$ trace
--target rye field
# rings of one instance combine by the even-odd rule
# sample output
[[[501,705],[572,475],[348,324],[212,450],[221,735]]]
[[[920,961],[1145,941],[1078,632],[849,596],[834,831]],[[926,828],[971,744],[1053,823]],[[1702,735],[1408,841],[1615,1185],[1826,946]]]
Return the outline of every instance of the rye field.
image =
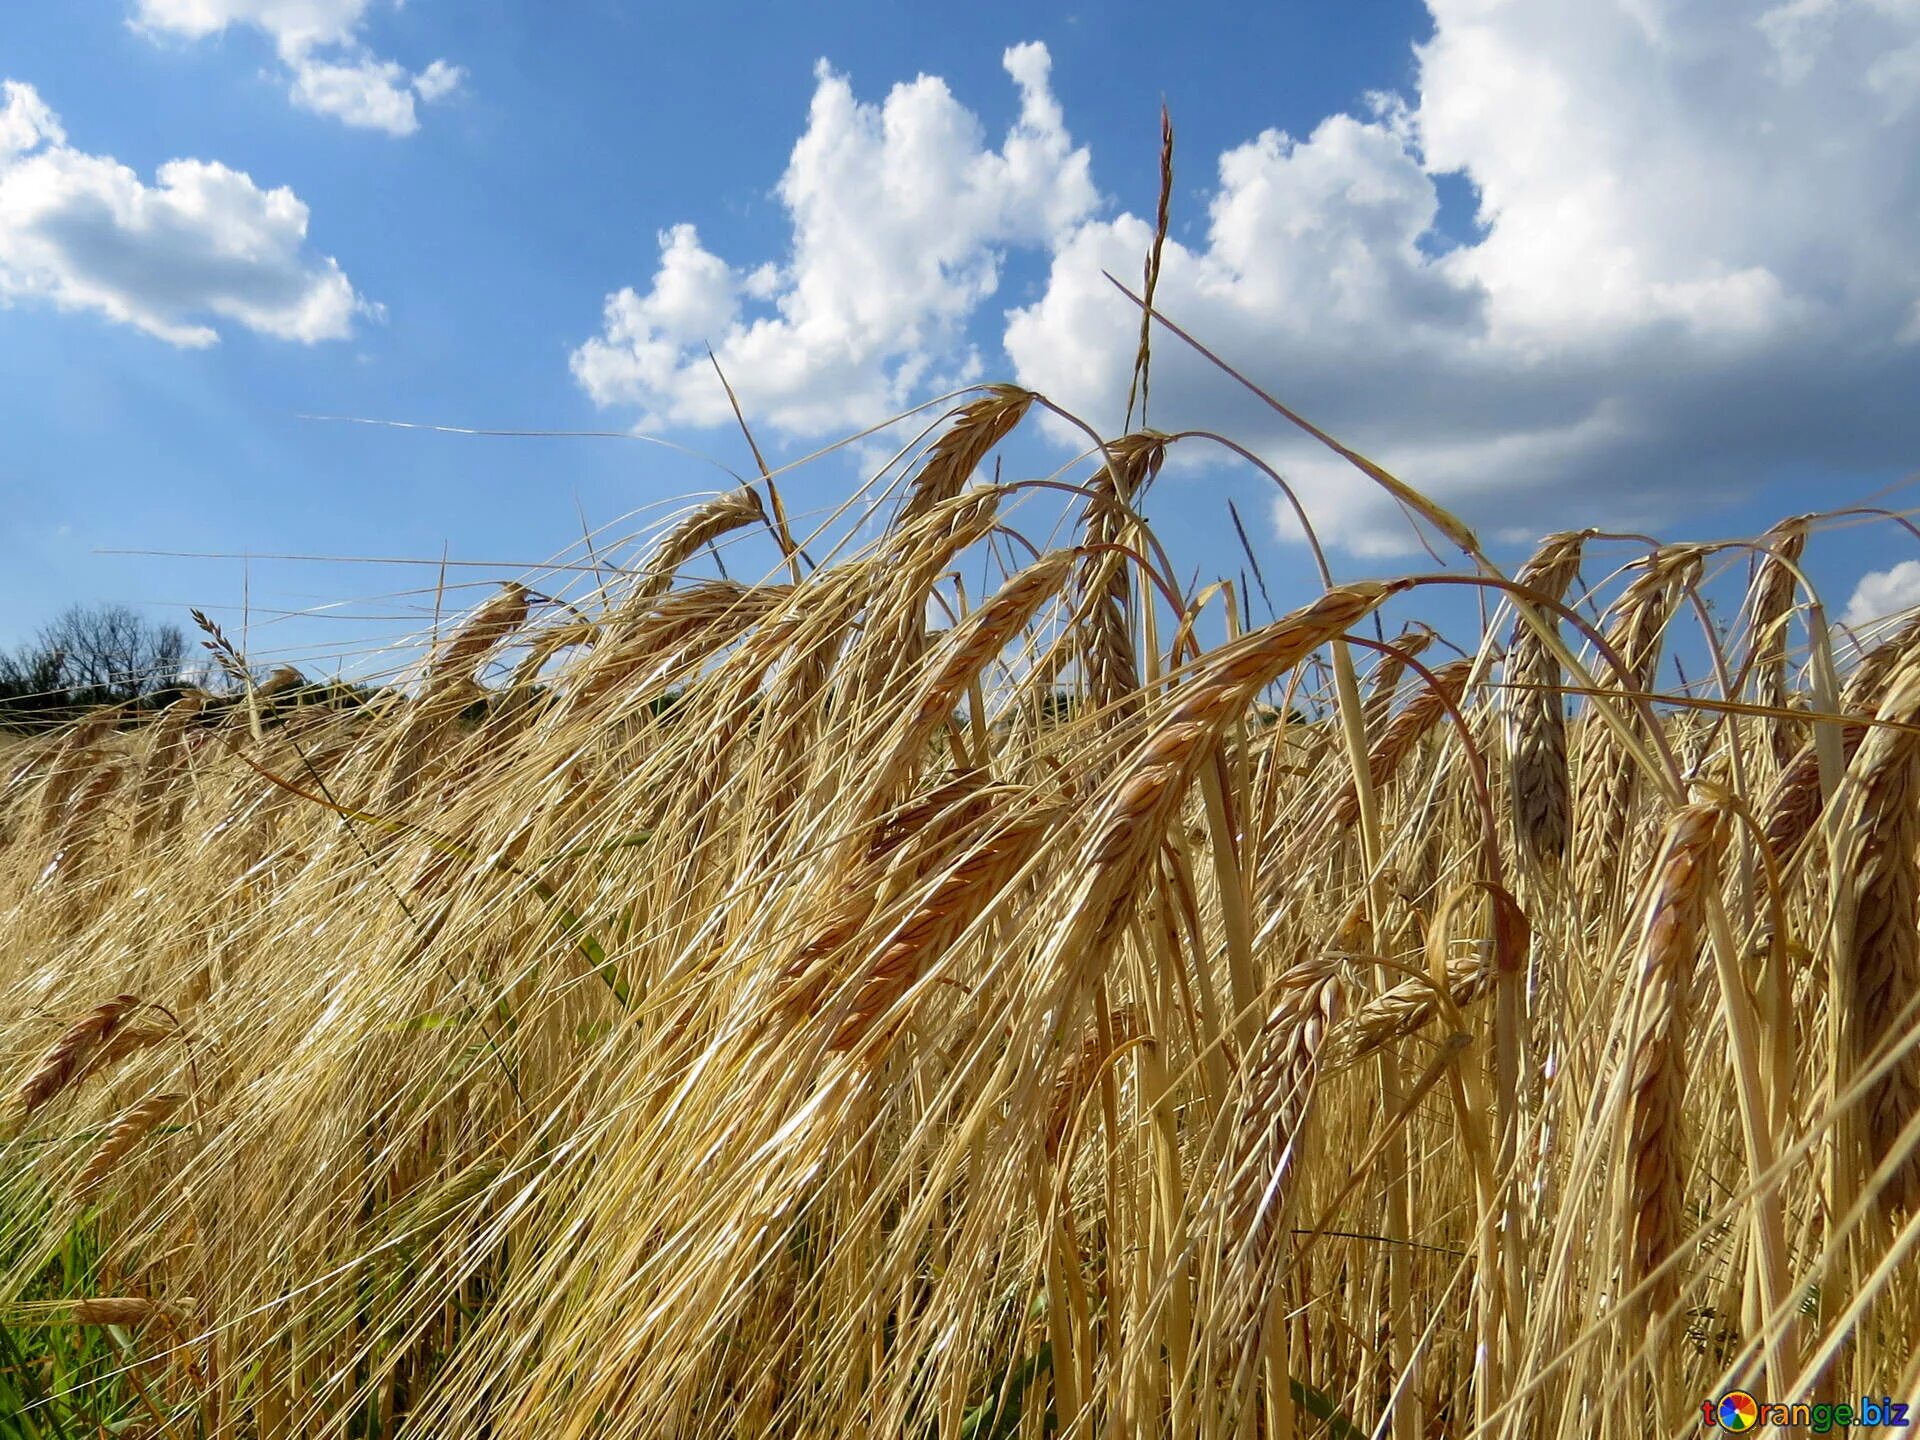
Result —
[[[1795,516],[1760,536],[1702,544],[1559,532],[1508,573],[1457,519],[1355,454],[1354,485],[1388,487],[1437,557],[1386,576],[1269,545],[1311,598],[1269,610],[1258,566],[1202,586],[1175,573],[1149,522],[1168,453],[1214,441],[1149,431],[1096,439],[1057,475],[1020,479],[993,457],[1047,402],[988,386],[928,412],[923,433],[826,534],[787,509],[792,472],[692,500],[625,558],[556,586],[511,580],[447,617],[384,691],[359,698],[262,668],[210,620],[202,633],[219,681],[153,715],[99,714],[0,746],[0,1433],[40,1437],[926,1437],[1635,1436],[1698,1433],[1704,1404],[1733,1389],[1780,1401],[1912,1396],[1920,1378],[1920,624],[1837,627],[1800,566],[1809,547],[1846,544],[1846,517]],[[775,563],[712,567],[738,541]]]

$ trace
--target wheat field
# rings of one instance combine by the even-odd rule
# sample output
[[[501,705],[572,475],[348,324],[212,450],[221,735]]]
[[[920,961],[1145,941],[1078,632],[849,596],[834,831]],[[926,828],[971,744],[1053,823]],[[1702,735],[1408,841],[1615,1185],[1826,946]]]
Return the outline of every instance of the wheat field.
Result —
[[[1355,485],[1385,485],[1448,560],[1400,577],[1323,581],[1302,608],[1257,619],[1245,579],[1183,588],[1142,515],[1166,455],[1195,440],[1146,430],[1106,441],[1049,481],[1000,479],[988,456],[1047,402],[1007,386],[963,395],[827,544],[789,519],[778,474],[690,504],[625,564],[558,598],[514,581],[438,631],[405,678],[366,703],[277,678],[206,622],[226,683],[147,718],[101,715],[0,750],[0,1054],[9,1108],[0,1159],[0,1433],[29,1436],[404,1437],[1667,1435],[1697,1432],[1704,1402],[1736,1388],[1779,1401],[1913,1395],[1920,1378],[1920,625],[1833,627],[1800,562],[1842,518],[1797,516],[1754,540],[1663,545],[1585,532],[1552,535],[1509,577],[1455,518],[1355,454]],[[750,540],[778,558],[757,580],[707,574],[710,547]],[[1421,617],[1467,599],[1477,627],[1439,640]],[[1071,520],[1051,538],[1021,528],[1038,496]]]

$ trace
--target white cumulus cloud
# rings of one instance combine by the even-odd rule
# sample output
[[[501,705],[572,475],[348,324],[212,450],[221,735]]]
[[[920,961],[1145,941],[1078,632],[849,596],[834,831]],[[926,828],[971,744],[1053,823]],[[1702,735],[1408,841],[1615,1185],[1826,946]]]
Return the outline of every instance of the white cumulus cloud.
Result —
[[[1911,0],[1603,0],[1551,6],[1517,0],[1429,0],[1433,26],[1407,95],[1380,95],[1293,134],[1264,129],[1216,156],[1181,153],[1179,207],[1199,177],[1213,182],[1203,215],[1168,239],[1160,307],[1289,404],[1501,539],[1584,521],[1652,526],[1733,498],[1766,481],[1884,477],[1920,459],[1920,152],[1920,5]],[[997,149],[942,81],[925,75],[870,104],[823,67],[807,125],[777,191],[793,226],[787,252],[751,269],[715,254],[687,224],[663,233],[653,281],[609,296],[603,330],[574,353],[574,375],[600,403],[633,407],[654,423],[723,424],[731,418],[703,353],[710,341],[755,414],[796,432],[823,433],[872,420],[958,376],[1008,373],[1109,430],[1122,422],[1139,316],[1101,271],[1135,282],[1151,236],[1146,214],[1101,209],[1086,149],[1076,147],[1049,87],[1047,51],[1026,44],[1005,57],[1023,98],[1021,119]],[[1410,532],[1378,491],[1163,333],[1156,337],[1152,424],[1223,430],[1265,454],[1296,484],[1329,537],[1363,554],[1406,551]],[[1004,315],[993,304],[1005,255],[1029,247],[1047,262],[1043,293]]]
[[[147,32],[200,40],[239,25],[256,29],[271,39],[286,71],[290,98],[300,108],[337,118],[348,125],[402,136],[412,134],[419,126],[416,102],[433,103],[451,96],[466,76],[463,68],[438,58],[418,73],[374,54],[360,37],[369,0],[135,0],[134,24]]]
[[[1843,623],[1851,627],[1861,627],[1881,619],[1920,607],[1920,561],[1906,560],[1897,563],[1889,569],[1866,573],[1857,584],[1843,615]]]
[[[211,320],[228,320],[265,335],[309,343],[348,336],[356,314],[378,312],[359,297],[334,259],[313,254],[307,245],[308,209],[288,188],[260,189],[248,175],[211,160],[176,159],[157,167],[152,185],[114,159],[70,147],[58,119],[30,85],[6,79],[0,89],[0,303],[29,298],[47,299],[63,308],[95,311],[179,346],[202,347],[218,341]]]
[[[710,344],[750,414],[790,433],[816,434],[882,419],[936,381],[972,378],[980,369],[967,338],[967,320],[997,291],[1004,250],[1050,245],[1092,213],[1097,202],[1087,150],[1074,147],[1049,85],[1049,56],[1043,45],[1009,48],[1003,61],[1021,96],[1020,115],[997,148],[990,145],[977,118],[934,76],[896,85],[879,104],[857,100],[848,79],[822,64],[806,127],[776,191],[792,222],[791,248],[781,260],[744,270],[707,250],[693,225],[678,225],[659,236],[659,263],[645,292],[627,287],[607,297],[602,333],[580,346],[571,360],[577,380],[599,404],[636,406],[651,424],[728,424],[732,411],[705,355]]]
[[[1920,383],[1920,122],[1902,60],[1920,45],[1920,8],[1905,0],[1599,0],[1571,7],[1498,0],[1429,0],[1435,34],[1418,52],[1416,95],[1377,98],[1366,114],[1329,116],[1303,138],[1270,131],[1220,157],[1204,235],[1167,248],[1159,306],[1286,401],[1384,465],[1501,534],[1586,519],[1653,524],[1762,480],[1817,470],[1866,473],[1912,465],[1920,433],[1909,397]],[[1106,426],[1121,418],[1138,314],[1100,275],[1136,276],[1149,229],[1127,214],[1083,223],[1055,251],[1046,295],[1011,318],[1005,342],[1020,379]],[[1341,461],[1292,432],[1164,334],[1157,340],[1153,423],[1226,429],[1276,461],[1335,539],[1365,553],[1404,550],[1409,534],[1377,492]],[[1477,200],[1476,224],[1453,244],[1435,231],[1443,175],[1463,175]]]

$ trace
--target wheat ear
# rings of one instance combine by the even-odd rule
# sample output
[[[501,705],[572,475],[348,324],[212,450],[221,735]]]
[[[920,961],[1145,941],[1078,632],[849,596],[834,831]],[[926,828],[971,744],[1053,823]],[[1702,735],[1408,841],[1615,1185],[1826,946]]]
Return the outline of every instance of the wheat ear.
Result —
[[[1571,833],[1571,796],[1562,669],[1557,655],[1525,617],[1516,623],[1504,671],[1509,687],[1505,703],[1511,805],[1516,841],[1537,866],[1555,868],[1564,860]],[[1558,603],[1579,572],[1585,536],[1575,533],[1550,535],[1519,573],[1518,583]],[[1557,632],[1558,617],[1545,611],[1536,618]],[[1524,596],[1515,603],[1530,605]]]
[[[529,611],[529,591],[517,582],[505,582],[499,592],[480,605],[442,646],[430,662],[426,686],[428,695],[438,695],[473,679],[480,664],[494,647],[525,624]]]
[[[1473,660],[1458,660],[1433,672],[1435,684],[1423,685],[1384,730],[1368,755],[1369,782],[1376,791],[1390,781],[1421,738],[1447,713],[1448,706],[1457,702],[1473,669]],[[1335,825],[1351,828],[1359,818],[1358,792],[1350,779],[1336,797],[1332,812]]]
[[[1639,1025],[1631,1052],[1628,1101],[1629,1125],[1626,1170],[1628,1221],[1628,1284],[1637,1285],[1653,1276],[1649,1294],[1655,1309],[1665,1309],[1676,1293],[1677,1276],[1667,1264],[1686,1234],[1684,1125],[1691,991],[1707,915],[1708,894],[1717,886],[1719,859],[1725,840],[1722,809],[1715,802],[1685,806],[1668,825],[1636,951]]]
[[[1777,524],[1761,540],[1766,552],[1755,573],[1746,604],[1750,637],[1748,663],[1755,702],[1776,710],[1786,710],[1786,640],[1797,580],[1795,568],[1805,550],[1808,518],[1796,517]],[[1791,721],[1780,715],[1768,717],[1766,726],[1777,765],[1787,765],[1796,747]]]
[[[662,537],[644,563],[642,577],[634,590],[631,604],[642,608],[671,587],[676,572],[702,548],[728,533],[756,524],[769,524],[768,515],[755,488],[745,484],[696,507]]]
[[[127,1016],[142,1003],[136,994],[124,993],[107,1000],[70,1024],[46,1051],[17,1094],[25,1113],[31,1114],[85,1074],[93,1057],[113,1036]]]
[[[1790,758],[1765,801],[1763,825],[1765,842],[1777,863],[1785,864],[1817,823],[1824,803],[1817,745],[1810,739]],[[1920,639],[1920,619],[1915,619],[1866,654],[1853,669],[1839,699],[1841,713],[1852,718],[1841,726],[1842,765],[1850,767],[1868,731],[1866,720],[1875,713],[1894,670]]]
[[[993,385],[983,397],[961,408],[950,428],[937,440],[914,480],[898,523],[904,525],[939,504],[955,497],[986,453],[1018,425],[1036,398],[1031,392],[1007,385]]]
[[[1879,721],[1863,741],[1853,767],[1857,790],[1837,869],[1847,888],[1841,912],[1839,963],[1847,969],[1847,1026],[1852,1036],[1855,1066],[1876,1063],[1880,1049],[1903,1038],[1914,1019],[1910,1009],[1920,1001],[1920,735],[1905,727],[1920,724],[1920,664],[1905,668],[1890,684],[1875,717]],[[1911,1049],[1870,1087],[1866,1098],[1864,1131],[1871,1167],[1897,1157],[1901,1163],[1878,1196],[1884,1208],[1912,1209],[1920,1200],[1920,1155],[1895,1156],[1895,1141],[1920,1106],[1920,1052]]]
[[[173,1114],[187,1100],[185,1094],[169,1092],[148,1097],[127,1110],[115,1120],[100,1144],[87,1160],[73,1186],[74,1198],[85,1199],[92,1195],[126,1156],[150,1133]]]

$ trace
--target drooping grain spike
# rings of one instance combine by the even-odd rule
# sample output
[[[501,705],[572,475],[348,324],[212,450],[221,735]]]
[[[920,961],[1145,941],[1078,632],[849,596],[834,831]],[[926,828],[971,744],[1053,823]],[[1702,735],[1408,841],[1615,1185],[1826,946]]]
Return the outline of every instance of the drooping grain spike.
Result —
[[[1576,790],[1580,803],[1576,883],[1591,907],[1608,904],[1633,869],[1630,823],[1639,789],[1637,762],[1612,728],[1590,712],[1583,722]],[[1704,553],[1700,546],[1680,545],[1663,549],[1639,563],[1637,575],[1609,612],[1612,619],[1605,636],[1627,670],[1624,678],[1604,667],[1605,684],[1645,692],[1659,663],[1665,631],[1683,594],[1699,579]],[[1628,715],[1637,716],[1639,710],[1629,705]]]
[[[1768,795],[1763,812],[1763,830],[1766,846],[1777,864],[1785,865],[1817,823],[1824,804],[1817,741],[1810,739],[1791,757]],[[1867,732],[1866,720],[1876,711],[1895,666],[1920,643],[1920,618],[1915,618],[1860,659],[1851,672],[1840,697],[1840,713],[1859,719],[1842,724],[1841,749],[1843,766],[1850,766]]]
[[[1434,672],[1434,684],[1422,684],[1409,702],[1380,735],[1368,755],[1370,784],[1377,790],[1389,782],[1423,736],[1444,718],[1449,704],[1458,702],[1473,668],[1472,659],[1454,661]],[[1331,817],[1336,826],[1351,827],[1359,818],[1358,791],[1350,777],[1335,799]]]
[[[87,1199],[95,1193],[119,1164],[149,1134],[184,1104],[187,1097],[176,1091],[149,1096],[121,1114],[114,1122],[99,1145],[88,1159],[73,1184],[72,1193],[76,1199]]]
[[[1377,734],[1391,711],[1409,660],[1418,659],[1437,637],[1431,627],[1419,622],[1409,622],[1393,640],[1391,652],[1380,656],[1371,676],[1362,711],[1367,735],[1371,737]]]
[[[1637,1285],[1660,1272],[1648,1294],[1656,1311],[1668,1308],[1678,1291],[1675,1269],[1660,1269],[1686,1238],[1687,1086],[1691,992],[1706,921],[1708,895],[1717,887],[1720,855],[1726,841],[1724,813],[1718,803],[1702,802],[1682,808],[1668,825],[1636,950],[1635,974],[1639,1023],[1629,1056],[1627,1174],[1628,1284]]]
[[[123,993],[103,1003],[71,1023],[50,1046],[18,1092],[18,1100],[28,1115],[57,1096],[81,1072],[98,1049],[109,1041],[129,1014],[142,1004],[140,998],[133,993]]]
[[[984,396],[961,408],[950,428],[935,443],[913,481],[898,523],[904,526],[938,504],[955,497],[986,454],[1019,424],[1035,400],[1033,393],[1008,385],[993,385]]]
[[[660,540],[643,564],[643,573],[630,601],[630,608],[643,608],[670,587],[678,570],[702,548],[725,535],[754,524],[768,524],[768,516],[759,495],[751,485],[742,485],[695,508]]]
[[[528,619],[530,594],[524,585],[510,580],[493,596],[476,609],[435,654],[429,666],[426,691],[431,696],[472,681],[479,666],[496,645],[519,629]]]

